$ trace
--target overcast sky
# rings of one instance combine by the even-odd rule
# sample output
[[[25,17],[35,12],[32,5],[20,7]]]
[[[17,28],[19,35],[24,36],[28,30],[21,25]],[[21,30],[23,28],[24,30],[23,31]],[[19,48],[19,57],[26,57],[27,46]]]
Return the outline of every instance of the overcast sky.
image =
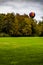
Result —
[[[8,13],[12,12],[16,13],[25,14],[23,13],[29,14],[29,12],[33,11],[34,13],[35,11],[36,15],[35,19],[40,20],[43,15],[43,0],[0,0],[0,13]]]

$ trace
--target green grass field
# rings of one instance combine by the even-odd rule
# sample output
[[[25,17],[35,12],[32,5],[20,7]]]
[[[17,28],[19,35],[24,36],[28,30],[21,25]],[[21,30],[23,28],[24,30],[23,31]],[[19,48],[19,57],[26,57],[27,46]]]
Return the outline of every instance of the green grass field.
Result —
[[[2,36],[0,39],[0,65],[43,65],[43,37],[13,37],[15,38],[11,37],[13,38],[9,37],[6,38],[5,36],[4,39]]]

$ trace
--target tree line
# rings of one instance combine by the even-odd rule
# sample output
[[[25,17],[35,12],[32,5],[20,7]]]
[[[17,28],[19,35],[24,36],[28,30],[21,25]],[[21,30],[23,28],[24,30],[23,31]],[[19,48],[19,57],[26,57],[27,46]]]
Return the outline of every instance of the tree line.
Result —
[[[17,13],[17,14],[12,13],[9,13],[5,14],[0,14],[0,37],[20,37],[24,36],[22,37],[26,36],[24,37],[29,36],[27,37],[36,36],[43,36],[43,20],[41,21],[38,22],[40,23],[37,23],[38,21],[28,16],[27,14],[21,15]]]

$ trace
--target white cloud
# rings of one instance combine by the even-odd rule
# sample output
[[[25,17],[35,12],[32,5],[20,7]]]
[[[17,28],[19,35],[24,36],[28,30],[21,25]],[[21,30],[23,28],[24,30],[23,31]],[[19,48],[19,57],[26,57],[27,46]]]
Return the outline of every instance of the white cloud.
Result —
[[[27,2],[19,2],[11,1],[7,1],[9,2],[5,2],[1,5],[0,6],[0,13],[6,13],[10,12],[8,13],[12,12],[16,13],[25,14],[23,13],[29,14],[29,12],[34,11],[36,13],[36,17],[34,17],[38,20],[42,18],[41,17],[43,14],[42,5],[40,3],[34,2],[29,2],[31,1]]]
[[[10,12],[8,13],[13,12],[13,8],[9,6],[0,6],[0,13],[7,13]]]

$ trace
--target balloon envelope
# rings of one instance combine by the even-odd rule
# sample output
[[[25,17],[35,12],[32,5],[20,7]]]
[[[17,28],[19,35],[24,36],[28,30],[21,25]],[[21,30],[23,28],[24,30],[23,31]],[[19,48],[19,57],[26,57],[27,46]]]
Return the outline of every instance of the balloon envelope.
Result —
[[[35,17],[35,13],[34,12],[30,12],[29,15],[32,19],[33,18]]]

